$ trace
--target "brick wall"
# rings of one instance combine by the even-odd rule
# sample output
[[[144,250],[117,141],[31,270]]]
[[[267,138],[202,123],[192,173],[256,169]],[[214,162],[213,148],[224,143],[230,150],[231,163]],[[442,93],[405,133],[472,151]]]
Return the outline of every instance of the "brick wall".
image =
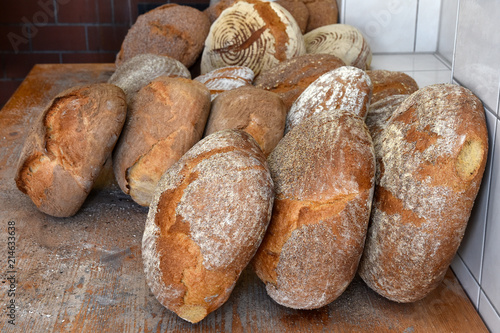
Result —
[[[1,108],[14,92],[33,66],[38,63],[92,63],[113,62],[123,40],[129,28],[135,21],[139,14],[158,5],[170,2],[169,0],[0,0],[0,106]],[[208,5],[209,0],[179,0],[174,2],[202,9]]]

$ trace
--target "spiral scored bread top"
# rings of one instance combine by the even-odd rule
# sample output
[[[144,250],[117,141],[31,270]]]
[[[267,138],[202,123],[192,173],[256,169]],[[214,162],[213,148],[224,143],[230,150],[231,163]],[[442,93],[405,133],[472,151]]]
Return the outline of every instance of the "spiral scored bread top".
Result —
[[[210,90],[211,96],[211,100],[213,101],[217,95],[225,91],[232,90],[244,86],[251,86],[254,78],[254,73],[250,68],[243,66],[228,66],[226,67],[218,68],[206,74],[198,76],[194,80],[201,82]]]
[[[305,47],[303,37],[299,27],[289,12],[275,2],[249,1],[240,1],[224,11],[212,25],[206,41],[201,61],[201,73],[205,74],[217,68],[235,65],[250,67],[256,75],[282,61],[305,53]]]
[[[334,55],[342,59],[348,65],[360,68],[364,70],[369,68],[372,57],[371,49],[360,31],[356,28],[350,25],[344,24],[334,24],[323,26],[311,31],[304,35],[304,39],[306,46],[307,53],[325,53]]]

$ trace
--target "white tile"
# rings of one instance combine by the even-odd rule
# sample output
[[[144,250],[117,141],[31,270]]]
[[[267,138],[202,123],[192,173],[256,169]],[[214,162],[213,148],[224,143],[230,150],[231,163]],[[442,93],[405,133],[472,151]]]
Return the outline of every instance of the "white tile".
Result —
[[[459,281],[461,285],[476,309],[478,309],[480,288],[478,282],[474,278],[469,270],[459,255],[456,255],[451,264],[451,267],[455,275]]]
[[[392,1],[378,0],[367,1],[363,0],[350,0],[345,2],[345,23],[352,25],[360,29],[367,39],[373,52],[414,52],[414,47],[417,5],[417,0],[390,0]]]
[[[404,72],[414,78],[420,88],[430,85],[434,84],[443,83],[451,83],[451,70],[445,70],[441,71],[410,71]]]
[[[409,54],[377,54],[373,55],[371,66],[371,69],[383,69],[397,71],[446,71],[450,69],[433,54],[415,54],[411,53]]]
[[[456,28],[457,22],[458,6],[459,0],[442,0],[440,15],[440,20],[438,42],[438,53],[451,64],[453,61],[453,57],[455,38]]]
[[[481,317],[491,333],[500,333],[500,316],[483,292],[481,292],[480,297],[479,308],[479,312]]]
[[[481,269],[483,258],[483,250],[485,243],[485,230],[490,186],[492,159],[495,143],[496,117],[489,111],[485,111],[488,130],[489,142],[489,150],[488,159],[481,186],[474,205],[462,243],[458,251],[462,259],[477,281],[480,281],[481,275]]]
[[[344,17],[343,13],[344,3],[346,0],[336,0],[337,2],[338,11],[339,15],[339,23],[344,23]]]
[[[417,24],[416,31],[415,52],[436,52],[439,28],[441,0],[418,0]]]
[[[484,252],[484,256],[482,272],[480,281],[482,288],[492,303],[495,308],[500,309],[500,241],[499,243],[500,235],[500,157],[500,135],[498,135],[498,119],[497,121],[497,130],[492,162],[492,169],[489,201],[486,226],[486,234]]]
[[[461,0],[460,4],[457,35],[457,40],[454,63],[454,75],[456,80],[473,91],[486,104],[489,109],[496,111],[499,96],[500,68],[498,60],[500,59],[500,34],[496,33],[498,30],[498,19],[500,16],[500,1],[486,0],[481,1],[475,0]]]

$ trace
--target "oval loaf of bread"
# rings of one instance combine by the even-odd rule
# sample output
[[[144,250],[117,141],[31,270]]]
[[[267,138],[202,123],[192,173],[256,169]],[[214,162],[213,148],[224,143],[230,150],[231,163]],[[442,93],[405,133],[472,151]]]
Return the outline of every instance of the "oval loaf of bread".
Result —
[[[405,100],[389,120],[381,134],[375,137],[377,164],[377,183],[369,231],[359,273],[368,286],[386,298],[399,302],[412,302],[424,298],[441,282],[460,244],[476,196],[480,185],[487,158],[488,140],[483,104],[468,89],[452,84],[437,84],[420,89]]]
[[[344,291],[355,275],[363,249],[369,218],[373,192],[375,171],[375,161],[372,141],[365,124],[361,118],[347,111],[341,111],[316,115],[306,120],[287,133],[270,155],[268,161],[275,187],[276,195],[271,222],[265,237],[253,261],[257,275],[266,285],[267,292],[278,304],[297,309],[312,309],[321,307],[333,301]]]
[[[244,86],[251,86],[254,78],[254,73],[250,68],[242,66],[229,66],[225,67],[219,68],[195,78],[195,80],[205,84],[210,91],[212,100],[220,93],[238,88]]]
[[[409,95],[391,95],[374,103],[370,103],[370,104],[365,121],[367,125],[373,140],[375,141],[375,136],[377,136],[382,132],[390,118]]]
[[[355,67],[349,66],[343,66],[322,75],[307,87],[293,104],[287,116],[285,133],[292,129],[305,119],[315,114],[334,111],[338,109],[348,111],[364,119],[368,109],[372,92],[372,85],[369,77],[365,72]]]
[[[20,156],[16,178],[17,187],[31,198],[40,211],[56,217],[67,217],[76,214],[85,200],[105,162],[109,158],[122,129],[127,111],[124,92],[118,86],[103,83],[71,88],[60,93],[51,101],[29,133]]]
[[[151,204],[143,236],[142,253],[146,279],[153,293],[160,303],[187,321],[194,323],[198,322],[222,305],[229,297],[241,272],[248,264],[261,242],[270,219],[274,197],[273,184],[265,158],[254,139],[247,133],[237,130],[224,130],[207,137],[194,146],[162,176]]]

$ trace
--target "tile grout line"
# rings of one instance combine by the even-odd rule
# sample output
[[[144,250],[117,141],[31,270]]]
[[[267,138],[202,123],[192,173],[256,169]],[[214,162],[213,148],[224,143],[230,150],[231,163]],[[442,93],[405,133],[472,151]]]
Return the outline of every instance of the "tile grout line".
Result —
[[[417,0],[416,7],[415,25],[414,39],[413,46],[413,53],[417,52],[416,51],[417,42],[418,28],[418,24],[419,8],[420,8],[419,4],[420,0]]]

